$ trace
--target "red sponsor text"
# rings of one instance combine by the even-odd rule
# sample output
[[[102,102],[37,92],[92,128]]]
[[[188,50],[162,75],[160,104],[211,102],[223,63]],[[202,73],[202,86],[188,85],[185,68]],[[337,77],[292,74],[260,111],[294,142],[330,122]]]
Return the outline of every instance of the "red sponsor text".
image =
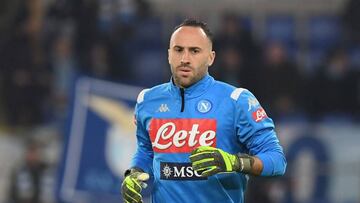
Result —
[[[200,146],[216,146],[216,119],[152,119],[150,125],[150,138],[152,142],[152,145],[154,152],[163,153],[188,153]]]
[[[252,113],[252,117],[255,122],[259,122],[263,120],[265,118],[267,118],[267,115],[265,111],[261,106],[260,108],[259,108],[255,111]]]

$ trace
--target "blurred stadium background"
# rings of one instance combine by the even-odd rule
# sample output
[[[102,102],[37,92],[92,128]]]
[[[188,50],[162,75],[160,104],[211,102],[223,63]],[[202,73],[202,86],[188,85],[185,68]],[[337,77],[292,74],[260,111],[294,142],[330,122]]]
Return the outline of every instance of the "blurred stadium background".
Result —
[[[252,178],[249,185],[246,202],[297,203],[360,203],[360,114],[360,0],[199,0],[195,1],[139,0],[1,0],[0,7],[0,202],[8,203],[97,202],[120,202],[119,187],[135,145],[132,113],[137,95],[142,88],[168,81],[170,75],[167,60],[167,46],[173,27],[185,18],[194,17],[208,22],[215,35],[214,47],[217,52],[216,64],[209,69],[215,77],[237,86],[243,86],[254,92],[276,124],[279,137],[284,146],[288,162],[288,168],[285,178]],[[24,201],[37,192],[31,184],[31,174],[38,178],[39,196],[38,200]]]

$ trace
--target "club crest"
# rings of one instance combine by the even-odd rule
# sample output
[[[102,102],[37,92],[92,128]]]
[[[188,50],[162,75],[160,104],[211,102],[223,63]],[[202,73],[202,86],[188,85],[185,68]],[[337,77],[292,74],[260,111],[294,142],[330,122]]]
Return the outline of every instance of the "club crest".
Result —
[[[210,101],[206,100],[200,100],[197,105],[197,110],[202,113],[206,113],[210,111],[212,107],[212,105]]]

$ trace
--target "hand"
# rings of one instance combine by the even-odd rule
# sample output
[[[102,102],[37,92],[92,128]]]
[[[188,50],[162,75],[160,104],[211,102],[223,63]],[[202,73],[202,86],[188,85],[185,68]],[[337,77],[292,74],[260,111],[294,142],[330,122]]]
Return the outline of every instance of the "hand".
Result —
[[[127,175],[122,184],[121,189],[123,200],[126,203],[143,203],[141,193],[142,189],[147,187],[147,184],[145,183],[149,178],[149,174],[145,173],[132,169],[129,175]]]
[[[247,155],[241,155],[241,156],[230,154],[220,149],[206,146],[201,146],[191,152],[190,159],[193,168],[196,172],[201,173],[201,176],[207,177],[218,173],[227,172],[232,172],[234,171],[248,173],[251,171],[253,160],[251,156]]]

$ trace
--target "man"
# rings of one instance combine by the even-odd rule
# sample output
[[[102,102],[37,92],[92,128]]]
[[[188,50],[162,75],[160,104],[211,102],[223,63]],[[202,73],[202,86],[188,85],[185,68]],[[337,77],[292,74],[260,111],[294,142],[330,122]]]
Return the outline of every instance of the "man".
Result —
[[[142,202],[141,191],[145,186],[150,174],[154,179],[152,194],[152,202],[160,203],[165,202],[177,202],[181,203],[202,202],[244,202],[244,192],[248,178],[247,174],[267,176],[283,175],[285,171],[286,161],[281,147],[274,131],[274,125],[256,99],[247,89],[237,88],[215,80],[208,73],[208,67],[212,65],[216,54],[212,49],[212,34],[204,23],[193,20],[187,20],[175,28],[171,37],[168,52],[168,58],[172,74],[170,82],[144,90],[138,96],[135,114],[137,126],[137,133],[138,147],[130,169],[125,173],[126,177],[122,185],[122,194],[125,202]]]
[[[48,175],[49,168],[42,158],[41,153],[41,147],[40,143],[34,141],[30,141],[26,147],[24,157],[24,163],[20,165],[13,169],[10,177],[9,198],[8,203],[44,203],[47,196],[47,189],[46,180],[49,174]]]

